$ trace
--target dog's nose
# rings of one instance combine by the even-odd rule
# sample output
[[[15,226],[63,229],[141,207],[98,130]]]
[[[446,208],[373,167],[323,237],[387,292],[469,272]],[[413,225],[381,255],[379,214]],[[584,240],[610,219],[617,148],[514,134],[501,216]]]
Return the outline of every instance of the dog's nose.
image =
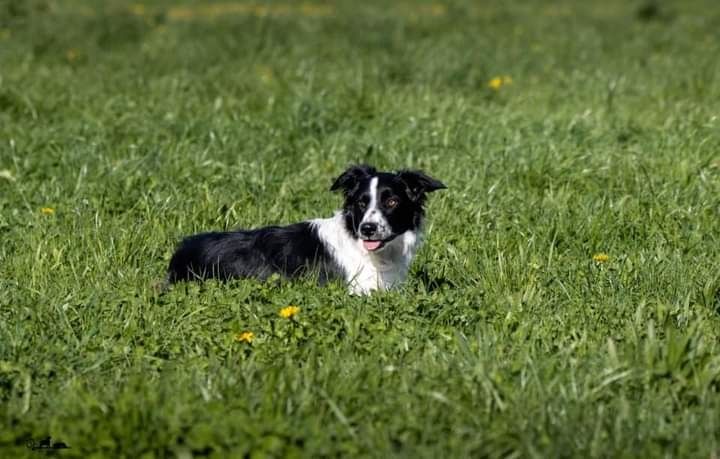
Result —
[[[377,224],[375,223],[365,222],[367,223],[362,223],[359,228],[361,235],[368,237],[374,235],[377,231]]]

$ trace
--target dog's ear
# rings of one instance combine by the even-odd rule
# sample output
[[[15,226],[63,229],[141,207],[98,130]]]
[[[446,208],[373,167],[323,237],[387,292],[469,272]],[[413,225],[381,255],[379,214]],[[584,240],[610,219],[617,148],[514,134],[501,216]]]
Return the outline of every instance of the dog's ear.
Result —
[[[397,173],[400,180],[406,184],[408,196],[415,201],[422,201],[426,193],[447,188],[442,182],[431,177],[420,171],[402,170]]]
[[[332,191],[342,190],[346,196],[350,195],[355,191],[361,180],[373,175],[376,173],[376,169],[370,166],[364,165],[357,165],[355,166],[351,166],[336,179],[330,189]]]

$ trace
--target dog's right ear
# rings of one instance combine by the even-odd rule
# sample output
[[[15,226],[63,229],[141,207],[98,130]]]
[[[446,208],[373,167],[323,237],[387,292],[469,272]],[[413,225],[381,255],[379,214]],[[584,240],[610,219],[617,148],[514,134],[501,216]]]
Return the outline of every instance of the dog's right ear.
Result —
[[[335,191],[342,190],[344,195],[347,196],[351,195],[357,188],[359,184],[362,180],[375,174],[377,170],[373,167],[365,165],[357,165],[355,166],[351,166],[336,179],[330,189],[330,191]]]

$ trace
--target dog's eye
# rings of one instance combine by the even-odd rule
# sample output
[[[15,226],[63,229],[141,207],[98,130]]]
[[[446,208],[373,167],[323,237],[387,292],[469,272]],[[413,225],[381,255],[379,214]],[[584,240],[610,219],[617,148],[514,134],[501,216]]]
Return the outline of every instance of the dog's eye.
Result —
[[[399,201],[395,198],[389,198],[385,203],[386,207],[391,208],[395,208],[399,203]]]
[[[367,207],[367,203],[363,202],[365,201],[361,201],[359,202],[358,203],[358,207],[361,209],[365,209]]]

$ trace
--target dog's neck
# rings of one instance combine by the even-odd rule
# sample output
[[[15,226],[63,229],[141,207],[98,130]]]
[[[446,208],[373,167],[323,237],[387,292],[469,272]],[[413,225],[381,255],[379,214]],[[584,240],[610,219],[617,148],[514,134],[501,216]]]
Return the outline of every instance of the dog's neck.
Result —
[[[358,294],[366,294],[373,290],[385,290],[395,287],[405,280],[412,260],[422,241],[421,230],[411,230],[401,234],[388,243],[379,252],[370,252],[363,247],[362,241],[350,234],[345,225],[342,213],[338,211],[332,218],[318,219],[312,221],[318,233],[319,238],[323,241],[334,260],[342,270],[351,293]]]

